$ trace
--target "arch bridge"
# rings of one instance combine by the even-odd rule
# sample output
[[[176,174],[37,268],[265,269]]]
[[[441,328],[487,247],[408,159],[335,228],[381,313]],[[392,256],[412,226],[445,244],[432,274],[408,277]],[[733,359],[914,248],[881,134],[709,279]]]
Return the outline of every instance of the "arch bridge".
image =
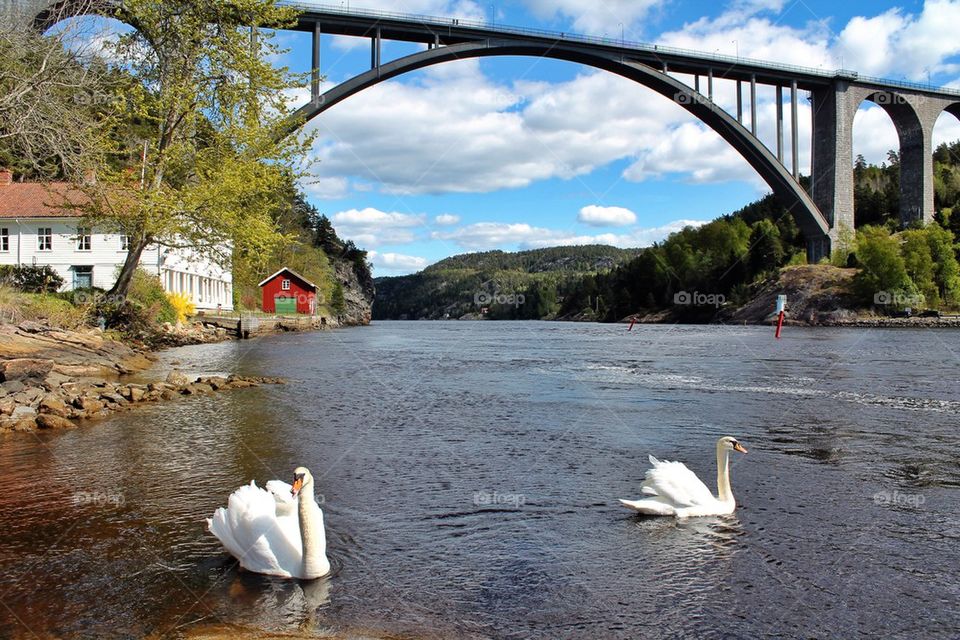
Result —
[[[931,222],[934,212],[932,142],[933,127],[944,110],[960,119],[960,91],[932,86],[863,76],[854,71],[816,69],[627,41],[514,27],[457,19],[392,13],[297,2],[281,2],[301,11],[295,29],[312,35],[311,100],[294,114],[299,126],[360,91],[402,74],[449,61],[496,56],[534,56],[574,62],[626,77],[674,101],[719,134],[758,172],[784,207],[792,212],[807,241],[808,260],[816,261],[828,254],[842,231],[854,229],[853,119],[862,102],[869,100],[884,108],[893,122],[900,141],[900,217],[904,226],[916,221]],[[324,34],[361,37],[370,39],[370,70],[321,92],[321,39]],[[801,90],[809,94],[812,116],[810,193],[800,186],[798,102]],[[61,15],[70,0],[52,5],[49,0],[1,0],[0,8],[33,21],[34,26],[45,28],[53,14]],[[757,132],[757,88],[766,86],[775,88],[776,134],[774,149],[761,142]],[[383,40],[419,43],[426,49],[385,63],[381,57]],[[736,108],[727,110],[714,101],[716,84],[736,83]],[[785,112],[789,113],[790,149],[785,151]]]

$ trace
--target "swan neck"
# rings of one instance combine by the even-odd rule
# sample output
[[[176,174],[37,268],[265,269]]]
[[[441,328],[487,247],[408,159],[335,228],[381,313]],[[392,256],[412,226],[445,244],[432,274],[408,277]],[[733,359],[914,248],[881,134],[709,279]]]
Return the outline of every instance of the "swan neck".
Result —
[[[325,533],[321,514],[315,502],[313,486],[311,482],[301,490],[298,496],[298,515],[303,553],[303,578],[318,577],[327,573],[328,563],[325,554]]]
[[[719,446],[717,448],[717,473],[718,499],[722,502],[733,502],[734,500],[730,484],[729,473],[729,451]]]

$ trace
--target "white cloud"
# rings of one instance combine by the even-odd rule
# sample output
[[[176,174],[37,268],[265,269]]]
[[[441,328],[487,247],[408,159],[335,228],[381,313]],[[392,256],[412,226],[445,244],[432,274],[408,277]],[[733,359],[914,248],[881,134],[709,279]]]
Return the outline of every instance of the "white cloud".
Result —
[[[310,196],[322,199],[336,199],[345,197],[349,191],[349,181],[344,177],[313,177],[301,181],[301,185],[307,192]]]
[[[435,224],[442,226],[451,226],[456,224],[460,222],[460,217],[456,215],[450,214],[439,214],[434,219]]]
[[[468,225],[449,232],[433,232],[430,236],[434,239],[451,241],[463,248],[472,251],[489,249],[509,245],[521,245],[540,242],[546,242],[548,247],[550,243],[559,244],[558,240],[564,236],[563,232],[537,227],[524,223],[505,223],[481,222]]]
[[[398,275],[420,271],[428,265],[429,261],[425,258],[421,257],[388,252],[382,253],[375,251],[370,251],[367,256],[372,263],[376,271],[385,271],[390,272],[389,275]]]
[[[878,165],[887,161],[887,154],[890,149],[897,150],[900,144],[895,127],[889,116],[882,108],[866,102],[864,107],[855,114],[853,133],[853,146],[854,160],[858,154],[864,156],[865,160],[869,163]]]
[[[955,70],[957,65],[947,64],[947,59],[960,53],[960,41],[956,37],[956,25],[960,23],[960,3],[955,0],[926,0],[920,14],[905,14],[897,7],[877,16],[852,18],[837,37],[837,54],[843,57],[844,66],[866,74],[904,76],[914,80],[926,81],[928,74]]]
[[[610,206],[589,205],[581,208],[577,218],[579,222],[592,226],[626,226],[636,223],[637,217],[633,211],[622,207]]]
[[[380,184],[381,191],[396,194],[446,193],[453,192],[481,193],[520,187],[551,178],[571,179],[614,161],[633,156],[656,143],[664,128],[690,118],[679,106],[626,79],[600,72],[586,73],[564,83],[521,82],[508,87],[483,76],[475,60],[447,64],[415,76],[411,83],[387,82],[352,97],[349,106],[337,105],[311,124],[321,132],[314,152],[325,175],[338,175]],[[603,103],[603,117],[597,118],[596,106]]]
[[[660,35],[659,42],[667,45],[706,52],[813,67],[822,66],[830,70],[836,66],[830,51],[830,30],[823,22],[813,22],[801,28],[797,28],[757,16],[745,16],[744,11],[736,7],[714,18],[703,17],[694,22],[685,24],[681,29]]]
[[[648,246],[665,238],[670,234],[687,226],[699,226],[707,222],[696,220],[678,220],[662,226],[650,228],[637,227],[620,234],[609,233],[593,235],[577,235],[571,231],[542,228],[523,223],[499,223],[487,222],[471,224],[451,232],[433,232],[431,238],[451,241],[469,251],[474,251],[515,246],[519,249],[592,244],[603,244],[626,248]]]
[[[361,210],[351,209],[333,214],[331,220],[339,235],[353,241],[363,247],[375,247],[385,244],[399,244],[413,242],[416,238],[415,229],[425,224],[425,216],[395,212],[386,212],[369,207]]]
[[[940,144],[960,140],[960,120],[951,114],[945,112],[940,116],[935,125],[933,133],[933,144],[934,148]]]
[[[599,2],[595,0],[525,0],[534,15],[542,20],[559,19],[571,19],[575,31],[597,35],[605,35],[619,38],[621,26],[626,29],[638,23],[653,10],[665,4],[665,0],[604,0]]]

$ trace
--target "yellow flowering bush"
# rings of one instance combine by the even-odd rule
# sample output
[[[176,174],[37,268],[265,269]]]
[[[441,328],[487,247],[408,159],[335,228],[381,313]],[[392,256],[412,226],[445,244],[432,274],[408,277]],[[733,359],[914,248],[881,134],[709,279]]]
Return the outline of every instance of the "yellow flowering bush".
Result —
[[[170,302],[176,313],[178,323],[184,322],[188,316],[193,315],[196,311],[195,306],[187,294],[181,293],[169,293],[167,295]]]

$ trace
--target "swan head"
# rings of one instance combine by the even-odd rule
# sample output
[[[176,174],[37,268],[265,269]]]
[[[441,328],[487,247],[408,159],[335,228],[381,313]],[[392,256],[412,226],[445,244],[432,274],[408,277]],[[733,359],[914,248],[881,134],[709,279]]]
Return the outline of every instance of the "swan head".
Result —
[[[741,445],[737,439],[729,436],[726,436],[719,439],[717,445],[719,449],[730,451],[735,451],[746,454],[747,453],[747,449]]]
[[[299,494],[302,489],[308,486],[312,486],[313,480],[312,476],[308,469],[304,467],[297,467],[294,471],[294,479],[291,491],[292,496],[295,497]]]

